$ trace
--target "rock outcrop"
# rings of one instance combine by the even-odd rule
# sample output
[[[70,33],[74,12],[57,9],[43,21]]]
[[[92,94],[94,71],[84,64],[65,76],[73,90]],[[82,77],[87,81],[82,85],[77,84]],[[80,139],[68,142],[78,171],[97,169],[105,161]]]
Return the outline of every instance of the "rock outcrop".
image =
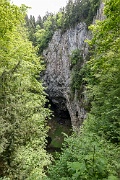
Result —
[[[83,104],[83,94],[81,91],[81,95],[77,96],[77,90],[75,93],[73,97],[72,98],[71,91],[71,64],[70,57],[73,50],[79,49],[82,51],[82,55],[84,62],[86,61],[86,57],[88,53],[88,46],[85,41],[90,36],[87,27],[85,23],[79,23],[73,28],[68,29],[63,35],[60,30],[56,31],[53,36],[52,39],[49,44],[48,49],[44,50],[43,55],[45,59],[46,65],[46,70],[43,78],[45,85],[47,88],[47,93],[49,96],[49,98],[52,102],[58,109],[58,111],[63,113],[67,110],[68,110],[71,118],[71,122],[74,130],[79,127],[82,123],[86,116],[86,112],[84,107]],[[103,6],[101,5],[97,15],[98,18],[101,18]],[[84,88],[83,86],[83,90],[84,92]]]

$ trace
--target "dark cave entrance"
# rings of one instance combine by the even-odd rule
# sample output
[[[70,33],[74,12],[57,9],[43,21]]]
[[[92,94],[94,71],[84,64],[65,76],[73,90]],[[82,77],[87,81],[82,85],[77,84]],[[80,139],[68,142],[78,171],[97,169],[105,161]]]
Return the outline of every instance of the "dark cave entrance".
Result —
[[[47,148],[47,151],[51,153],[58,152],[60,152],[62,147],[62,143],[64,142],[64,133],[68,135],[68,136],[71,135],[72,129],[71,123],[71,119],[68,111],[65,105],[65,100],[61,98],[58,99],[53,101],[54,100],[48,99],[49,101],[50,102],[46,105],[48,106],[49,104],[53,113],[53,117],[49,120],[48,121],[48,125],[50,128],[49,133],[48,131],[48,136],[51,137],[52,140],[50,144]]]
[[[70,115],[68,109],[67,109],[65,104],[65,100],[62,99],[64,98],[60,98],[59,100],[54,103],[53,101],[49,99],[49,103],[52,111],[55,118],[58,123],[63,125],[68,126],[71,128],[71,120]],[[60,103],[55,103],[58,102]]]

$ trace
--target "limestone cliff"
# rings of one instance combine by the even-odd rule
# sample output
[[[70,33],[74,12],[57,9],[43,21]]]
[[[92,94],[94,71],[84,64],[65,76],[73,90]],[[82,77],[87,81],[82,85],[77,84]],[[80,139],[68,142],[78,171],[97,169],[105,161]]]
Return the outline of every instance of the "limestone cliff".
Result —
[[[90,34],[85,23],[79,23],[73,28],[68,29],[63,35],[60,30],[56,31],[53,36],[52,39],[49,44],[48,49],[44,50],[43,55],[45,59],[46,65],[46,70],[43,78],[44,80],[45,85],[47,88],[47,92],[49,96],[49,98],[55,105],[58,109],[58,110],[63,112],[64,113],[67,109],[69,112],[73,129],[80,126],[85,118],[86,117],[86,113],[83,104],[83,94],[81,91],[81,95],[77,96],[77,90],[75,93],[73,97],[71,97],[71,73],[72,72],[71,68],[71,64],[70,57],[73,50],[80,49],[82,53],[82,57],[85,63],[88,52],[88,46],[85,42],[85,39],[90,37]],[[97,16],[100,20],[101,19],[103,6],[102,3],[99,10],[98,11]],[[84,88],[83,86],[83,90],[84,92]]]

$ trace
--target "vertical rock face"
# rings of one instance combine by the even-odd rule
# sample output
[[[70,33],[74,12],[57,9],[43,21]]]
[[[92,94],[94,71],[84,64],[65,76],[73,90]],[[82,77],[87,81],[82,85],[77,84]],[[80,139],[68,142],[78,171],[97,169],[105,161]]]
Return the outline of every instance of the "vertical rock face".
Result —
[[[70,68],[71,64],[70,60],[70,56],[73,50],[77,49],[81,49],[84,53],[83,54],[84,59],[88,51],[88,49],[84,41],[87,37],[87,28],[85,23],[80,23],[74,28],[72,28],[68,30],[63,34],[61,34],[61,31],[56,31],[48,47],[43,53],[46,63],[46,69],[44,77],[44,81],[46,86],[47,86],[47,92],[49,96],[49,97],[59,110],[60,111],[65,112],[67,108],[68,110],[71,118],[71,122],[74,128],[75,127],[79,127],[85,117],[85,111],[81,104],[81,100],[77,98],[75,94],[74,98],[71,98],[71,91],[70,87],[71,79],[71,72]]]
[[[70,58],[72,51],[78,49],[82,50],[82,54],[84,62],[85,62],[87,54],[88,54],[88,47],[84,39],[89,38],[89,34],[85,23],[79,23],[73,28],[68,29],[63,35],[60,30],[55,32],[52,39],[49,44],[48,49],[44,50],[43,55],[45,59],[46,65],[46,70],[43,78],[45,85],[47,88],[47,94],[49,95],[49,99],[53,102],[60,113],[62,112],[64,114],[68,109],[71,118],[71,122],[74,130],[81,125],[86,116],[86,113],[83,104],[83,98],[81,93],[78,98],[77,94],[77,91],[75,92],[74,97],[71,98],[71,87],[70,89],[71,83],[71,63]],[[97,18],[102,16],[98,13],[102,13],[103,12],[99,10],[97,14]]]

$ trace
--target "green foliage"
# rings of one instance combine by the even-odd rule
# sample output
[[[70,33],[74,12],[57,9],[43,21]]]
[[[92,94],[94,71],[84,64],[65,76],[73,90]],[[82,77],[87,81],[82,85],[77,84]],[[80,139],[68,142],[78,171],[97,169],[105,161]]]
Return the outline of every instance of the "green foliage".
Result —
[[[64,146],[63,152],[59,160],[56,160],[54,165],[50,168],[49,175],[50,179],[52,180],[57,179],[59,180],[63,179],[67,180],[69,179],[76,180],[80,180],[78,179],[85,180],[92,179],[94,180],[99,179],[106,180],[111,178],[109,177],[113,177],[118,180],[119,164],[119,160],[118,158],[120,154],[119,153],[119,149],[118,149],[114,146],[112,144],[108,143],[103,139],[95,134],[88,132],[83,131],[82,134],[75,134],[75,133],[70,137],[66,139]]]
[[[56,16],[56,25],[58,29],[62,29],[62,28],[64,24],[64,16],[63,11],[62,13],[61,11],[57,13]]]
[[[31,14],[29,19],[27,15],[25,17],[26,24],[25,25],[28,30],[28,36],[29,40],[33,42],[33,45],[36,45],[36,39],[34,33],[35,35],[36,24],[34,15],[33,17]],[[38,22],[37,21],[37,23],[38,23]]]
[[[11,6],[9,2],[9,0],[1,0],[0,5],[0,18],[1,16],[0,25],[0,37],[3,37],[7,31],[11,31],[15,24],[16,26],[19,22],[20,24],[20,21],[24,21],[22,19],[24,16],[25,11],[22,11],[22,9],[25,9],[25,6],[23,6],[20,8],[16,7],[18,6],[13,5]],[[4,22],[4,18],[6,15],[6,19]]]
[[[95,15],[100,4],[100,0],[86,0],[82,1],[78,0],[72,1],[74,0],[69,0],[65,8],[66,9],[63,9],[64,18],[63,22],[62,31],[64,32],[66,30],[70,27],[72,27],[76,25],[77,23],[82,22],[86,22],[87,25],[90,25],[92,22],[93,18]]]
[[[82,82],[83,78],[83,74],[84,74],[83,70],[84,68],[82,67],[83,63],[82,51],[79,49],[77,49],[73,51],[70,58],[71,62],[71,67],[70,67],[72,71],[71,80],[71,89],[72,93],[75,93],[75,90],[77,90],[81,91],[81,87],[83,80]]]
[[[49,157],[44,149],[45,147],[45,139],[48,129],[44,120],[49,117],[50,113],[48,109],[44,108],[46,101],[44,90],[42,83],[37,81],[38,76],[39,78],[39,73],[43,68],[40,63],[40,59],[36,56],[36,52],[32,46],[31,42],[27,41],[26,31],[20,22],[24,22],[24,13],[22,13],[22,9],[10,4],[8,1],[4,0],[0,5],[1,13],[5,10],[1,17],[0,22],[2,29],[0,33],[0,46],[1,44],[0,53],[0,103],[0,158],[0,168],[2,165],[3,168],[0,172],[4,179],[6,179],[5,176],[9,179],[37,179],[36,177],[45,177],[44,169],[50,162]],[[7,3],[7,11],[5,9]],[[9,26],[5,26],[6,23]],[[13,17],[11,20],[11,16]]]
[[[82,64],[83,60],[82,55],[81,56],[81,51],[79,49],[75,49],[77,50],[72,51],[71,58],[70,56],[71,64],[72,66],[76,65],[79,60]]]
[[[38,48],[38,53],[41,54],[44,49],[48,46],[48,44],[52,37],[54,33],[56,27],[55,22],[55,16],[52,15],[54,14],[50,14],[43,23],[43,28],[41,29],[42,28],[37,29],[35,34],[37,46]]]
[[[93,55],[91,59],[87,64],[90,73],[88,77],[86,79],[88,83],[87,90],[88,88],[88,96],[92,101],[92,108],[90,113],[95,116],[94,119],[96,119],[95,124],[95,126],[99,127],[99,131],[101,135],[101,131],[105,135],[107,139],[109,139],[113,142],[119,143],[120,139],[120,98],[120,62],[119,64],[120,58],[120,46],[119,48],[120,40],[119,36],[120,32],[119,25],[120,21],[118,17],[119,9],[119,0],[115,1],[107,0],[106,4],[104,12],[105,12],[107,17],[104,21],[100,22],[98,22],[94,27],[93,24],[90,28],[92,29],[93,33],[93,38],[89,43],[92,47],[96,47],[94,49]]]
[[[25,27],[26,26],[28,30],[28,34],[29,40],[33,42],[33,45],[37,47],[38,51],[38,54],[41,54],[43,50],[47,47],[49,42],[51,39],[56,28],[56,16],[55,16],[51,13],[47,13],[42,19],[39,15],[37,20],[36,22],[34,16],[30,16],[30,18],[28,18],[27,14],[25,18],[26,23]]]
[[[119,13],[120,5],[119,0],[105,0],[105,7],[104,11],[106,16],[106,19],[100,22],[99,21],[94,25],[90,27],[93,33],[93,38],[88,42],[92,47],[93,52],[90,60],[85,67],[88,71],[85,76],[83,80],[87,82],[87,97],[91,102],[92,107],[90,111],[79,132],[74,134],[65,140],[63,151],[60,157],[52,165],[49,170],[49,179],[54,180],[56,179],[61,180],[87,180],[91,179],[94,180],[98,179],[105,180],[116,180],[120,179],[120,148],[119,144],[120,140],[120,78],[120,50],[119,43],[120,45],[120,40],[119,36],[120,32],[119,26],[120,22]]]
[[[80,22],[84,22],[88,25],[92,22],[93,18],[95,15],[99,6],[100,2],[100,0],[86,0],[82,1],[78,0],[72,1],[74,0],[69,0],[65,8],[60,9],[60,10],[56,15],[47,12],[45,16],[42,19],[39,15],[36,23],[34,16],[30,16],[30,18],[29,19],[27,15],[25,19],[26,21],[26,26],[28,29],[29,38],[33,43],[34,46],[37,46],[38,50],[38,52],[40,55],[47,46],[53,35],[56,30],[61,29],[61,32],[64,33],[68,28],[73,27],[78,23]],[[44,33],[41,33],[41,31],[43,32],[44,30]],[[39,24],[39,29],[38,27]]]
[[[86,4],[84,1],[84,7],[83,5],[84,9],[83,12],[83,16],[85,19],[85,21],[88,26],[92,23],[94,16],[95,16],[100,5],[101,0],[90,0],[88,3],[88,0],[86,2]]]

